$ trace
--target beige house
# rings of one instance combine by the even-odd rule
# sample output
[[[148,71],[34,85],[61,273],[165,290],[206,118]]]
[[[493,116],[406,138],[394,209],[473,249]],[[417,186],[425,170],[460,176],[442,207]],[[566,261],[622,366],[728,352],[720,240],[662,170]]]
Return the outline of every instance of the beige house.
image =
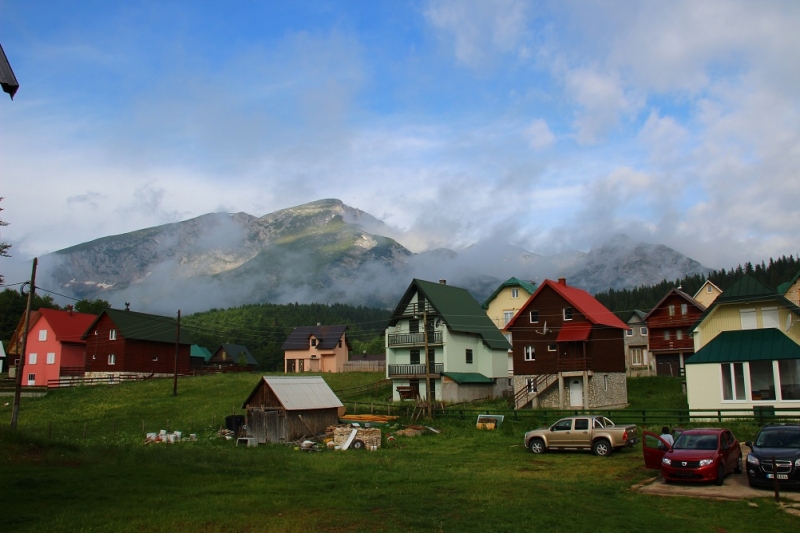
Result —
[[[535,291],[536,287],[535,283],[522,281],[513,277],[500,285],[482,305],[488,316],[511,344],[513,335],[504,328],[524,305],[528,299]],[[513,351],[508,353],[508,374],[513,376]]]
[[[626,375],[633,377],[655,375],[654,360],[648,350],[648,329],[645,319],[646,313],[639,310],[634,310],[627,322],[628,328],[625,333],[624,341],[626,365]]]
[[[792,280],[783,284],[778,287],[778,293],[784,296],[788,300],[796,305],[800,306],[800,271]]]
[[[800,413],[800,327],[796,324],[800,316],[800,308],[751,276],[745,275],[715,300],[693,327],[695,354],[685,362],[686,380],[689,409],[740,409],[744,412],[751,412],[755,409],[797,408]]]
[[[305,326],[294,328],[287,338],[282,347],[285,354],[285,363],[284,372],[289,373],[316,372],[343,372],[352,348],[346,336],[347,326]]]
[[[708,308],[721,293],[722,295],[722,290],[715,285],[711,281],[707,280],[694,295],[693,299],[702,305],[703,307]]]

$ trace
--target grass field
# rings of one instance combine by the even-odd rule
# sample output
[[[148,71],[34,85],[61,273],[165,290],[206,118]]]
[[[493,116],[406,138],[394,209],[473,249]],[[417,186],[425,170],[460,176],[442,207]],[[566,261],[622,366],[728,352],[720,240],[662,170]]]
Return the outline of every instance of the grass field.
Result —
[[[223,417],[236,411],[257,382],[258,376],[243,374],[181,379],[178,397],[172,397],[172,382],[168,380],[52,391],[44,398],[23,399],[18,431],[0,430],[0,477],[3,489],[0,531],[257,531],[290,532],[425,531],[480,532],[533,530],[550,531],[612,531],[640,529],[701,532],[790,531],[800,527],[800,521],[777,508],[769,492],[753,502],[708,501],[683,497],[669,498],[638,494],[630,486],[656,474],[643,468],[640,447],[601,458],[584,452],[532,455],[521,446],[526,424],[507,420],[498,431],[476,431],[474,421],[438,420],[425,422],[442,430],[415,438],[401,437],[378,451],[300,452],[288,446],[237,447],[215,435]],[[142,432],[168,428],[197,433],[199,441],[145,446]],[[631,403],[647,408],[646,390],[659,390],[657,402],[680,402],[680,390],[656,380],[641,393],[631,386]],[[374,374],[325,375],[335,390],[381,379]],[[733,429],[741,440],[749,439],[757,428],[744,426]],[[10,420],[10,406],[1,407],[6,421]]]

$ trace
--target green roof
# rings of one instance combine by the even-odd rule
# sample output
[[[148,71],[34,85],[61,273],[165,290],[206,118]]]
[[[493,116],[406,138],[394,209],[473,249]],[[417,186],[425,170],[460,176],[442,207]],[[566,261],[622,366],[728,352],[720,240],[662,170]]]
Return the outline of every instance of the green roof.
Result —
[[[700,350],[686,360],[686,364],[720,363],[735,362],[784,360],[789,359],[800,359],[800,346],[777,328],[727,331],[721,333]]]
[[[535,292],[536,288],[535,284],[531,282],[527,282],[520,280],[516,277],[512,277],[498,286],[498,287],[486,300],[482,305],[482,309],[488,309],[489,305],[502,290],[507,287],[521,287],[531,295]]]
[[[490,349],[507,350],[512,348],[505,337],[495,325],[482,308],[466,289],[443,284],[414,279],[396,308],[388,325],[394,325],[404,316],[404,312],[415,292],[421,293],[444,321],[448,329],[455,332],[477,334]]]
[[[176,340],[177,319],[174,318],[137,312],[112,309],[106,309],[97,318],[84,335],[84,339],[104,315],[108,315],[122,336],[128,340],[140,340],[175,344]],[[192,344],[185,329],[181,328],[180,335],[180,344]]]
[[[798,272],[791,280],[783,283],[778,286],[777,291],[780,295],[785,295],[791,287],[800,277],[800,272]]]
[[[444,372],[443,375],[451,379],[460,385],[465,384],[493,384],[494,380],[479,373],[455,372]]]
[[[195,344],[192,344],[190,351],[190,357],[194,357],[203,358],[204,362],[208,362],[212,355],[210,351],[206,348]]]

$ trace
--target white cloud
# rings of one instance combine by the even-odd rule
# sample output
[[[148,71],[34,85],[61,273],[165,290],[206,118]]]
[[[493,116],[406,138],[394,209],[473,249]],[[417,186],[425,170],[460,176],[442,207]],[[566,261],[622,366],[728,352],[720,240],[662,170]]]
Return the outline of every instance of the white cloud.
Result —
[[[537,119],[526,129],[523,131],[531,147],[536,150],[540,150],[552,146],[555,141],[555,136],[548,126],[546,121],[542,119]]]

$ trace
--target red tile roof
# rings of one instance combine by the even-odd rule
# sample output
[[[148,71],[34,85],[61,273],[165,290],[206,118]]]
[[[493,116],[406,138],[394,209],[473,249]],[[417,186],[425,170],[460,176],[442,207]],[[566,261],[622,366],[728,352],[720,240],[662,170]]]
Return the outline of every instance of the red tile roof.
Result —
[[[56,335],[56,339],[60,342],[68,342],[77,343],[86,341],[81,341],[81,337],[96,318],[97,315],[41,308],[43,309],[39,309],[40,319],[45,319]]]

